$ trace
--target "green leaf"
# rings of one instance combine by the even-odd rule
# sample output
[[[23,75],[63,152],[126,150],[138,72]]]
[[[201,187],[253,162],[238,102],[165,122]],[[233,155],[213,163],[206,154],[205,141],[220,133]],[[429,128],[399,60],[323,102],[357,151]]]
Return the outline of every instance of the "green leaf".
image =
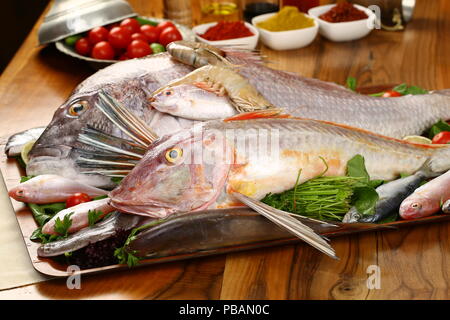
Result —
[[[103,212],[101,211],[93,210],[89,210],[88,213],[88,218],[89,226],[93,226],[96,222],[100,220],[103,215]]]
[[[395,86],[392,90],[397,92],[403,95],[407,94],[408,86],[407,87],[406,83],[402,83],[402,84]]]
[[[102,195],[100,196],[95,197],[94,196],[93,201],[98,200],[104,199],[109,197],[107,196],[109,195]]]
[[[386,181],[379,179],[375,179],[377,180],[370,180],[368,184],[368,186],[373,188],[375,189],[384,183]]]
[[[446,122],[442,120],[440,120],[429,129],[428,133],[428,137],[431,139],[433,139],[435,135],[436,135],[441,132],[446,131],[450,131],[450,125]]]
[[[417,86],[410,86],[407,91],[407,94],[418,95],[422,94],[426,94],[430,92],[429,91],[425,89],[421,88]]]
[[[359,187],[354,190],[354,205],[358,211],[360,213],[364,215],[371,215],[375,213],[375,206],[378,200],[379,200],[379,196],[375,189],[371,187],[367,186],[368,187]]]
[[[146,24],[153,26],[157,26],[158,24],[158,22],[150,20],[140,17],[135,17],[135,18],[139,23],[141,25],[148,25]]]
[[[28,205],[32,213],[35,220],[40,227],[41,227],[48,221],[52,218],[52,215],[46,213],[44,209],[42,209],[39,205],[30,203],[28,203]]]
[[[31,175],[29,176],[21,176],[20,183],[23,183],[35,177],[36,176]]]
[[[362,178],[364,183],[368,184],[370,180],[370,177],[366,169],[364,157],[360,155],[355,155],[353,158],[348,161],[347,166],[347,176],[358,178]]]
[[[120,184],[120,183],[123,179],[123,177],[111,177],[111,181],[116,184]]]
[[[398,212],[395,212],[391,214],[385,218],[377,222],[377,224],[383,224],[393,222],[398,220],[398,216],[399,216]]]
[[[75,213],[73,212],[64,216],[63,220],[62,221],[59,217],[55,219],[54,231],[63,237],[67,237],[69,228],[71,227],[72,223],[72,221],[70,217]]]
[[[346,84],[347,88],[348,88],[353,91],[356,91],[357,84],[357,80],[353,77],[348,77],[346,81]]]

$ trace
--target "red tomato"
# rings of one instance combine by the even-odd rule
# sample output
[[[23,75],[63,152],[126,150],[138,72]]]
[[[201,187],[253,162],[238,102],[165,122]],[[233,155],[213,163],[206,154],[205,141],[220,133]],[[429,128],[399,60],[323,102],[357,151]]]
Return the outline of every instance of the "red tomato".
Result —
[[[130,58],[125,54],[127,53],[122,53],[124,54],[120,55],[119,60],[124,61],[122,60],[127,60]]]
[[[130,44],[131,40],[131,33],[128,29],[121,27],[115,27],[110,30],[108,37],[108,40],[111,45],[115,48],[119,49],[121,48],[125,48]]]
[[[432,143],[435,144],[446,144],[450,143],[450,132],[448,131],[443,131],[434,136],[433,140],[432,138]]]
[[[164,22],[160,22],[156,27],[158,30],[160,34],[163,30],[164,30],[169,27],[173,27],[176,28],[176,26],[170,21],[162,21]]]
[[[148,39],[143,33],[139,32],[135,32],[137,33],[133,33],[131,37],[133,41],[134,40],[141,40],[147,42],[148,42]]]
[[[180,33],[176,28],[172,27],[168,27],[162,31],[159,37],[159,43],[163,45],[165,47],[170,43],[174,41],[182,40],[182,37]]]
[[[142,34],[143,34],[147,37],[147,41],[150,43],[158,42],[160,34],[160,32],[158,28],[150,25],[142,25],[140,29]]]
[[[135,19],[131,18],[126,18],[128,19],[124,19],[120,24],[120,26],[129,30],[131,34],[132,33],[135,33],[140,31],[140,26],[139,22]]]
[[[107,25],[104,27],[109,31],[113,28],[121,25],[118,24],[120,23],[115,23]]]
[[[386,98],[391,97],[398,97],[403,95],[398,92],[393,90],[388,90],[381,96]]]
[[[88,202],[92,200],[87,194],[83,193],[76,193],[71,196],[67,198],[66,203],[66,208],[72,207],[78,205],[78,204]]]
[[[133,40],[129,46],[128,46],[126,55],[130,58],[137,58],[142,57],[148,55],[152,53],[152,51],[148,43],[144,41],[140,40]]]
[[[78,54],[88,56],[91,50],[91,45],[87,37],[83,37],[76,41],[75,45],[75,49]]]
[[[113,60],[115,55],[115,52],[113,48],[109,42],[105,41],[101,41],[96,44],[95,45],[92,50],[91,56],[96,59]]]
[[[93,45],[102,41],[106,41],[108,38],[109,31],[104,27],[96,27],[89,31],[88,36],[90,43]]]

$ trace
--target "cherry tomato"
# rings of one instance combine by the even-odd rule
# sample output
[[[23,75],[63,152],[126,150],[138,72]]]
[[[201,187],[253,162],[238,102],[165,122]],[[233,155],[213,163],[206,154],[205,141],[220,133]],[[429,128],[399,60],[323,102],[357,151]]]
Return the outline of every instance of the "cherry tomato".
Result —
[[[139,32],[140,30],[140,26],[139,22],[135,19],[131,18],[126,18],[128,19],[124,19],[120,24],[120,26],[129,30],[131,34],[134,33]]]
[[[182,37],[180,33],[176,28],[172,27],[168,27],[162,31],[159,37],[159,41],[157,41],[165,47],[170,43],[174,41],[182,40]]]
[[[122,60],[127,60],[130,58],[125,54],[127,53],[122,53],[124,54],[120,55],[119,60],[124,61]]]
[[[130,58],[137,58],[142,57],[148,55],[152,53],[152,51],[148,43],[144,41],[140,40],[133,40],[129,46],[128,46],[126,55]]]
[[[391,97],[399,97],[403,95],[398,92],[393,90],[388,90],[381,96],[386,98]]]
[[[131,33],[128,29],[121,27],[115,27],[110,30],[108,37],[109,42],[113,47],[118,49],[123,48],[127,48],[131,41]]]
[[[92,50],[91,56],[96,59],[114,60],[115,52],[113,48],[109,42],[105,41],[101,41],[101,42],[96,43]]]
[[[147,37],[147,41],[150,43],[158,42],[159,41],[160,31],[158,28],[150,25],[142,25],[140,29],[142,34],[143,34]]]
[[[109,32],[112,28],[120,26],[119,23],[111,23],[113,24],[106,25],[105,27]]]
[[[139,32],[135,32],[137,33],[133,33],[131,37],[133,41],[134,40],[141,40],[147,42],[148,42],[148,39],[143,33]]]
[[[109,31],[104,27],[96,27],[89,31],[88,36],[90,43],[93,45],[102,41],[106,41],[108,38]]]
[[[86,56],[89,55],[89,54],[91,50],[91,45],[87,37],[83,37],[76,41],[75,45],[75,49],[78,54]]]
[[[158,30],[160,34],[163,30],[164,30],[169,27],[173,27],[176,28],[176,26],[170,21],[162,21],[164,22],[160,22],[156,27]]]
[[[72,207],[78,205],[78,204],[88,202],[92,200],[87,194],[83,193],[76,193],[71,196],[69,196],[66,200],[66,208]]]
[[[448,131],[443,131],[434,136],[433,140],[432,138],[432,143],[435,144],[446,144],[450,143],[450,132]]]

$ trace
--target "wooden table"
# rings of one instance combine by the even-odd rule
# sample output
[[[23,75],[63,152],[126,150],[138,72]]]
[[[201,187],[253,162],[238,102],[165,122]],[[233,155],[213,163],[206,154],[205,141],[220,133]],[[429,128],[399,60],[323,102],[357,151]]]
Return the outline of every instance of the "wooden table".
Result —
[[[335,238],[331,242],[341,260],[335,261],[304,244],[285,246],[190,260],[83,277],[81,290],[67,290],[64,278],[0,292],[0,298],[115,299],[446,299],[450,298],[450,223],[442,223],[388,231]],[[361,85],[373,85],[405,82],[431,89],[450,88],[450,2],[446,0],[418,0],[414,18],[404,32],[375,31],[363,40],[346,43],[333,43],[318,37],[312,45],[300,50],[277,52],[262,48],[263,52],[276,68],[297,72],[303,75],[343,84],[348,76],[355,76]],[[87,64],[57,52],[53,46],[42,48],[37,46],[37,31],[41,18],[1,77],[0,84],[0,137],[48,123],[55,109],[67,98],[74,87],[93,72]],[[146,16],[161,16],[161,3],[157,1],[129,0],[136,11]],[[381,273],[381,289],[368,290],[366,283],[368,277],[367,268],[372,265],[379,266]],[[0,165],[9,186],[17,184],[18,173],[14,161],[9,161]],[[15,203],[17,209],[21,204]]]

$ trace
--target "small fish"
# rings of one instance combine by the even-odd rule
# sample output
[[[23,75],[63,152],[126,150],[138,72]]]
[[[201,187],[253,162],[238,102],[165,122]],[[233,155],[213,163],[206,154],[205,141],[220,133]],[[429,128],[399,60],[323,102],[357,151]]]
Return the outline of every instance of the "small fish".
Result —
[[[44,204],[59,202],[65,202],[68,197],[79,192],[87,194],[92,198],[108,194],[107,191],[97,188],[60,176],[47,174],[49,175],[43,175],[37,176],[9,190],[9,196],[16,200],[29,203]]]
[[[5,152],[8,157],[15,157],[20,156],[23,146],[29,142],[37,140],[45,130],[45,127],[38,127],[30,129],[15,134],[9,137],[5,147]]]
[[[398,209],[403,200],[405,199],[416,190],[425,179],[435,175],[430,172],[428,160],[419,171],[412,175],[399,179],[394,180],[384,184],[383,184],[375,189],[379,196],[379,199],[375,207],[375,213],[372,215],[366,215],[362,216],[355,207],[352,207],[344,217],[342,222],[347,223],[361,222],[364,223],[374,223],[382,220]]]
[[[85,228],[76,233],[70,235],[66,238],[53,242],[41,245],[37,250],[38,257],[52,257],[77,250],[87,246],[91,243],[93,243],[107,239],[116,234],[120,230],[129,230],[141,224],[148,222],[149,220],[142,217],[115,212],[108,217],[106,219],[91,227]]]
[[[450,199],[450,170],[447,172],[432,180],[420,187],[411,195],[402,202],[399,213],[403,219],[415,219],[429,216],[439,211],[443,203]]]
[[[48,221],[42,228],[42,233],[46,234],[57,235],[58,233],[54,230],[55,222],[58,219],[63,220],[65,216],[69,216],[72,222],[68,230],[68,233],[71,234],[89,226],[89,221],[88,217],[89,211],[94,211],[101,212],[101,215],[97,218],[101,218],[114,210],[114,208],[109,205],[109,198],[103,198],[105,199],[96,200],[78,204],[78,205],[64,209],[59,212]]]
[[[443,213],[450,214],[450,200],[448,200],[443,204],[442,209]]]

